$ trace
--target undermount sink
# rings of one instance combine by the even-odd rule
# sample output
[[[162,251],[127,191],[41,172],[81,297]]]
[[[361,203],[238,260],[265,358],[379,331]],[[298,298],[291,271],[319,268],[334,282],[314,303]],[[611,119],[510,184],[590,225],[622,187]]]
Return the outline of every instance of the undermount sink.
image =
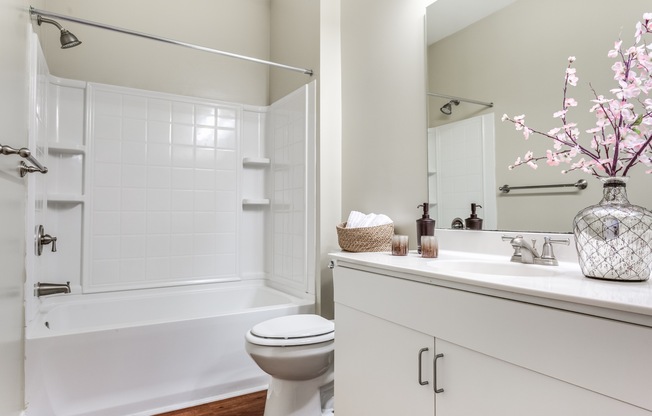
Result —
[[[512,276],[529,277],[548,277],[562,274],[558,266],[547,266],[509,262],[509,260],[502,262],[472,259],[457,259],[455,260],[437,260],[429,262],[428,266],[442,273],[456,275],[463,274],[486,275]]]

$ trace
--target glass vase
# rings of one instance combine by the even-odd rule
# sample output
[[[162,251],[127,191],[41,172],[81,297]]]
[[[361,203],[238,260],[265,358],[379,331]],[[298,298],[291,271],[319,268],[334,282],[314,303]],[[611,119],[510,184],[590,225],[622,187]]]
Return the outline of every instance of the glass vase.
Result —
[[[601,178],[603,186],[603,198],[597,205],[589,206],[578,213],[574,219],[573,226],[580,267],[584,275],[591,278],[622,281],[645,281],[649,279],[652,266],[652,212],[642,207],[630,204],[627,197],[626,189],[627,177]]]

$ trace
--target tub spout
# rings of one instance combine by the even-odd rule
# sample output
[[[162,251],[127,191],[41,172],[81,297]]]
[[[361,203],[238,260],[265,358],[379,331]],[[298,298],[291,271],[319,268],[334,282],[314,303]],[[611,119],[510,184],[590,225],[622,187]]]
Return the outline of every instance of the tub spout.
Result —
[[[46,283],[38,282],[35,286],[35,296],[39,297],[49,295],[63,293],[71,293],[70,282],[65,283],[67,284],[50,283]]]

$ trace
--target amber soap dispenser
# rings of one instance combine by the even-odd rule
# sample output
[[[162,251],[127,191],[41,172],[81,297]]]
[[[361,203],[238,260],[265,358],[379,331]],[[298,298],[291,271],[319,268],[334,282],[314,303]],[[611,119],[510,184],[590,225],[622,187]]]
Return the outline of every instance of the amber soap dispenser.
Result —
[[[416,220],[417,232],[417,250],[420,255],[421,253],[421,236],[434,236],[435,228],[435,221],[429,217],[429,204],[425,202],[416,208],[423,208],[423,213],[421,218]]]

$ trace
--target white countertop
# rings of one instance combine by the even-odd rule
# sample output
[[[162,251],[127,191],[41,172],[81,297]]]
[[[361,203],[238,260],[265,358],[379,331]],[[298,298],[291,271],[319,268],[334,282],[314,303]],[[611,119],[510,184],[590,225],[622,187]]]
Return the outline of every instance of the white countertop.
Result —
[[[510,262],[510,255],[489,255],[440,249],[438,258],[434,259],[423,258],[413,250],[406,256],[393,256],[387,252],[365,253],[333,252],[329,255],[340,266],[350,267],[397,277],[423,283],[432,284],[494,296],[584,313],[652,327],[652,281],[640,282],[621,282],[592,279],[584,277],[577,262],[560,262],[559,266],[524,265],[524,267],[554,269],[556,273],[552,276],[531,276],[527,277],[442,271],[437,267],[437,262],[464,259],[471,261]]]

